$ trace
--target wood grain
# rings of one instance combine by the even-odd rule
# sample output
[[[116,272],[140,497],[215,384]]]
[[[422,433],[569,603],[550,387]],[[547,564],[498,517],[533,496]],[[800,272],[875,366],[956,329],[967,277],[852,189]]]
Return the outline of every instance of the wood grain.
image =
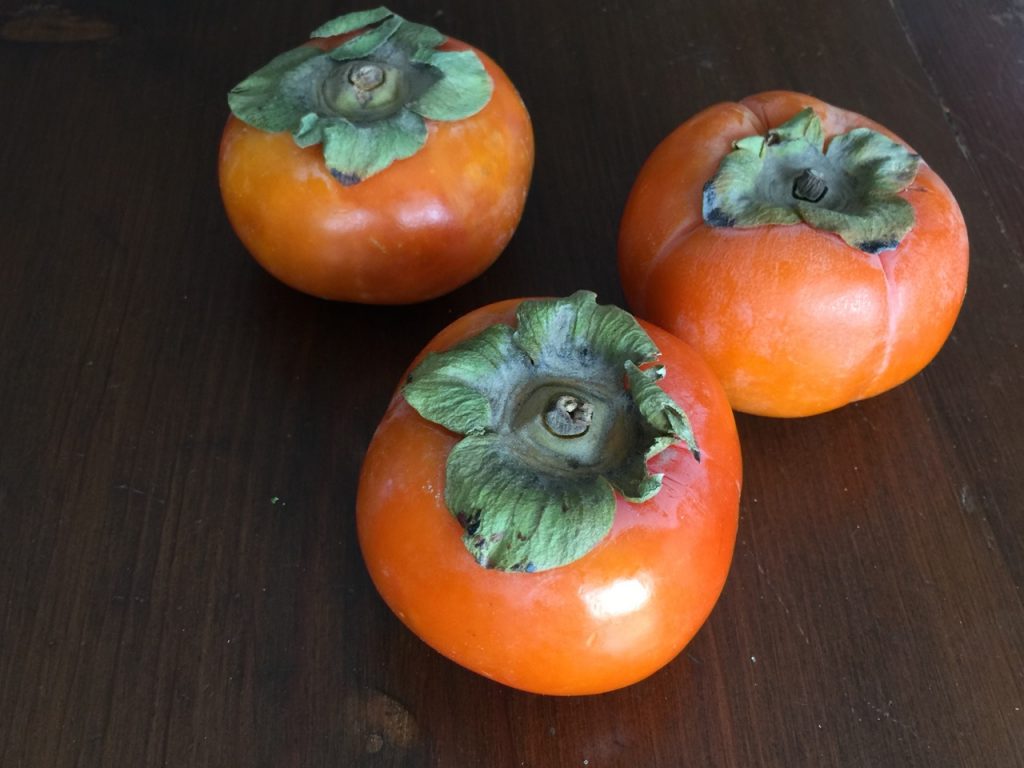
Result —
[[[611,766],[1024,766],[1024,356],[1024,191],[1020,126],[1024,121],[1024,12],[1018,0],[930,3],[925,0],[761,3],[754,0],[624,2],[394,2],[393,10],[478,45],[503,64],[535,119],[538,164],[522,225],[502,258],[478,280],[444,298],[407,308],[378,308],[320,302],[278,285],[247,256],[224,218],[216,183],[216,150],[231,85],[342,9],[329,3],[129,3],[124,0],[72,0],[58,6],[0,1],[0,99],[5,114],[0,152],[0,679],[0,766],[520,767]],[[735,563],[720,604],[701,633],[671,666],[632,688],[595,698],[551,699],[504,689],[452,664],[425,647],[390,614],[369,583],[355,540],[354,495],[363,450],[405,365],[435,332],[468,309],[502,298],[595,289],[604,301],[623,302],[614,258],[618,219],[638,166],[667,131],[705,105],[770,88],[793,88],[870,115],[909,140],[957,193],[970,229],[973,263],[967,300],[953,336],[935,362],[911,382],[883,396],[815,418],[789,421],[739,417],[746,479]]]

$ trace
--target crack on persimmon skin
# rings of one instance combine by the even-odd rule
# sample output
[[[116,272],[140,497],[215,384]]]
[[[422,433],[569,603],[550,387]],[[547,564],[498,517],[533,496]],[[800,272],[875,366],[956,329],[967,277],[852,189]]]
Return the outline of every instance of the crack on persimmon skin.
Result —
[[[650,283],[654,274],[661,267],[669,252],[673,251],[676,247],[698,229],[707,225],[703,220],[699,219],[688,226],[677,229],[649,261],[639,294],[644,297],[650,293]]]
[[[768,134],[770,130],[768,118],[763,104],[759,103],[757,113],[746,103],[747,98],[736,103],[751,116],[758,125],[758,134]]]
[[[650,291],[650,282],[653,275],[658,269],[669,251],[673,250],[686,238],[699,228],[709,226],[700,215],[693,221],[687,225],[677,227],[663,242],[661,247],[654,253],[649,261],[642,280],[640,295],[645,297]],[[741,101],[732,104],[748,117],[755,127],[754,134],[767,134],[769,130],[767,119],[762,106],[759,105],[761,112],[760,116],[745,103]]]
[[[873,258],[882,274],[886,288],[886,337],[881,359],[877,368],[871,379],[867,382],[859,399],[864,399],[879,394],[902,382],[896,382],[879,389],[878,384],[887,374],[892,366],[893,353],[898,335],[897,323],[899,319],[898,310],[901,303],[901,294],[898,288],[898,283],[894,275],[895,264],[893,263],[900,255],[897,250],[888,250],[874,254]],[[906,194],[928,193],[932,191],[927,185],[915,184],[905,190]]]
[[[889,268],[886,264],[890,259],[885,258],[889,251],[870,254],[870,258],[881,274],[885,289],[885,322],[886,334],[884,339],[880,356],[874,372],[866,382],[861,392],[854,400],[862,400],[870,396],[878,382],[889,368],[894,344],[894,325],[896,314],[894,310],[896,287]]]

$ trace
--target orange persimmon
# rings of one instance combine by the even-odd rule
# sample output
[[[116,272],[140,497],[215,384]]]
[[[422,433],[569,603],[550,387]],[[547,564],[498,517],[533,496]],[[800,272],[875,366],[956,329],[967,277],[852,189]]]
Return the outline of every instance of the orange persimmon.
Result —
[[[720,384],[697,354],[677,338],[618,309],[596,305],[590,293],[559,300],[509,300],[478,309],[454,322],[429,343],[396,393],[367,451],[356,501],[359,542],[372,579],[385,601],[408,627],[434,649],[482,675],[519,689],[558,695],[597,693],[625,686],[652,674],[678,654],[706,620],[725,582],[735,543],[741,475],[739,446],[732,413]]]
[[[634,312],[684,339],[702,354],[720,378],[736,410],[770,416],[803,416],[823,412],[888,390],[919,372],[938,352],[951,331],[965,295],[968,268],[968,240],[963,216],[949,188],[899,137],[869,119],[800,93],[777,91],[712,106],[683,123],[657,147],[642,168],[627,202],[619,234],[619,267],[628,304]]]
[[[233,111],[224,128],[219,155],[220,188],[228,218],[245,247],[268,272],[294,288],[322,298],[376,304],[410,303],[439,296],[471,280],[493,263],[510,240],[523,211],[534,159],[533,135],[529,115],[514,86],[499,66],[481,51],[381,8],[340,17],[318,29],[309,43],[282,54],[234,88],[228,98]]]

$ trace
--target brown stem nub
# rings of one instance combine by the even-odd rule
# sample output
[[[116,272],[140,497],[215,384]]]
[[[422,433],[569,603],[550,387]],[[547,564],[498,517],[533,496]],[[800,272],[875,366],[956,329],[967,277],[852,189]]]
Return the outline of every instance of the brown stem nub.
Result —
[[[819,202],[829,190],[823,175],[814,169],[806,168],[793,182],[792,194],[794,198],[813,203]]]
[[[354,68],[349,74],[349,80],[352,85],[360,91],[370,91],[378,87],[383,84],[385,77],[385,72],[380,66],[370,63],[366,63]]]
[[[543,416],[543,422],[548,431],[557,437],[568,438],[580,437],[588,431],[593,417],[593,406],[573,395],[563,394],[554,399],[549,405]]]

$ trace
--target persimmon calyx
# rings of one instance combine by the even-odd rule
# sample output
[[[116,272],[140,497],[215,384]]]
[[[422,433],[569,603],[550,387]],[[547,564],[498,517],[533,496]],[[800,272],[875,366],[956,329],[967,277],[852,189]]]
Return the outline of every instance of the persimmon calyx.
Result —
[[[921,158],[902,145],[871,129],[857,128],[826,141],[820,118],[808,107],[764,136],[750,136],[735,142],[733,151],[726,155],[714,177],[705,184],[703,192],[703,218],[710,226],[747,228],[767,225],[804,223],[821,230],[834,233],[850,245],[871,254],[897,247],[915,223],[914,208],[898,194],[914,182]]]
[[[244,122],[265,132],[291,132],[297,145],[304,148],[322,143],[325,163],[334,177],[344,185],[355,184],[383,170],[396,161],[414,155],[426,142],[428,133],[425,120],[454,121],[469,117],[483,109],[492,97],[493,83],[479,56],[473,51],[438,51],[447,38],[435,29],[410,22],[382,7],[372,10],[346,14],[313,30],[312,39],[356,33],[328,51],[307,44],[282,54],[238,84],[227,96],[232,113]]]
[[[659,492],[663,478],[648,471],[647,460],[674,444],[683,442],[699,461],[700,455],[687,414],[660,388],[663,366],[649,366],[660,354],[652,339],[629,313],[614,306],[597,305],[594,293],[580,291],[567,298],[523,301],[517,310],[516,327],[498,323],[444,352],[429,354],[412,372],[402,391],[406,401],[423,417],[465,437],[450,452],[446,466],[445,503],[464,529],[463,543],[483,567],[511,571],[543,571],[573,562],[591,550],[610,530],[614,519],[616,490],[628,500],[644,502]]]

